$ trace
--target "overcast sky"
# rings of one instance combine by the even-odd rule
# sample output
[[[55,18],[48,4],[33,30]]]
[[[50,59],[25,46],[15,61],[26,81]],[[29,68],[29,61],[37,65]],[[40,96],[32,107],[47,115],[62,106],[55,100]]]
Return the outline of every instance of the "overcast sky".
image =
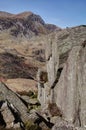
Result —
[[[75,26],[77,25],[86,24],[86,0],[0,0],[0,11],[4,11],[16,14],[22,12],[26,11],[30,11],[34,13],[38,14],[43,18],[45,22],[49,23],[56,24],[56,25],[64,28],[65,27]]]

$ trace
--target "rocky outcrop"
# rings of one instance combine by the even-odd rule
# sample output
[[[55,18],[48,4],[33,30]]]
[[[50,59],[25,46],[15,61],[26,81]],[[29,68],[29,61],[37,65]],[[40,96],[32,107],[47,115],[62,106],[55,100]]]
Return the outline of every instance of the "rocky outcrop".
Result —
[[[4,128],[9,129],[21,129],[21,128],[25,130],[30,128],[28,127],[31,127],[32,129],[33,126],[37,128],[36,129],[39,127],[37,123],[38,118],[41,117],[42,119],[40,119],[42,123],[44,120],[45,122],[46,124],[47,122],[49,126],[49,122],[45,120],[40,114],[36,115],[37,110],[40,110],[40,104],[38,100],[37,99],[37,92],[35,92],[29,91],[27,96],[23,95],[25,94],[20,95],[8,88],[9,87],[2,82],[0,82],[0,130],[4,127]],[[35,114],[35,118],[34,116]],[[39,117],[37,116],[39,115]],[[42,118],[43,119],[44,119],[43,121]],[[41,130],[41,127],[40,128]]]
[[[63,72],[62,70],[61,76],[58,82],[55,87],[55,96],[56,94],[55,100],[56,104],[62,109],[64,118],[69,121],[76,124],[77,125],[81,126],[85,126],[86,116],[86,107],[85,103],[86,99],[85,100],[86,92],[85,94],[86,84],[86,78],[85,80],[86,74],[85,70],[86,58],[86,48],[83,48],[79,46],[72,48],[72,50],[69,55],[68,59],[65,65],[64,64]],[[83,95],[84,97],[81,96]],[[84,101],[84,105],[83,103]]]
[[[15,93],[8,88],[5,84],[1,83],[0,84],[0,112],[3,118],[1,119],[3,119],[2,123],[4,126],[5,124],[7,128],[13,127],[13,125],[19,122],[20,124],[24,125],[25,122],[28,121],[29,117],[28,119],[27,106],[25,102],[26,101],[24,101]],[[7,118],[8,117],[10,118]]]
[[[39,81],[38,87],[39,89],[39,95],[38,95],[40,103],[41,103],[44,109],[49,111],[52,118],[52,113],[50,112],[48,108],[49,104],[51,104],[51,109],[55,110],[54,109],[54,105],[52,104],[56,104],[58,109],[62,113],[62,117],[61,118],[69,123],[70,123],[75,126],[73,127],[67,126],[66,125],[58,126],[58,123],[57,124],[58,127],[55,129],[55,127],[54,126],[53,130],[69,130],[77,129],[75,128],[76,126],[78,130],[79,129],[85,129],[86,127],[86,97],[86,72],[86,27],[84,26],[78,26],[80,27],[70,28],[64,29],[64,30],[57,33],[56,32],[48,37],[46,51],[46,72],[48,76],[48,81],[45,82],[41,84]],[[40,72],[39,75],[38,80],[40,81]],[[57,113],[58,113],[58,111],[54,111]],[[59,113],[58,116],[60,115]],[[47,88],[47,92],[46,90]]]

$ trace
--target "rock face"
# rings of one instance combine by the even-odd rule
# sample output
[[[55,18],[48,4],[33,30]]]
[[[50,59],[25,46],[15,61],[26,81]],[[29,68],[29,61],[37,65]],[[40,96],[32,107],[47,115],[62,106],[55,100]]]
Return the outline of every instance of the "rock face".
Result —
[[[74,127],[74,128],[70,127],[66,127],[66,125],[58,127],[58,128],[52,130],[73,130],[76,127],[84,129],[86,128],[86,27],[84,26],[77,26],[79,27],[72,28],[68,28],[63,30],[58,33],[51,34],[48,38],[47,42],[46,57],[46,72],[48,76],[48,80],[47,82],[42,84],[39,82],[38,89],[39,87],[39,95],[38,95],[40,102],[44,108],[48,108],[48,104],[51,103],[53,108],[53,103],[56,104],[62,113],[62,119],[65,120],[75,126]],[[40,73],[39,75],[39,79],[40,81]],[[47,89],[48,91],[45,90]],[[46,97],[47,94],[47,99]],[[46,98],[47,100],[44,99]]]
[[[63,113],[65,119],[72,122],[73,123],[78,123],[79,126],[85,126],[86,118],[86,106],[85,104],[86,100],[85,96],[86,98],[85,88],[86,90],[86,74],[85,70],[86,64],[86,48],[83,48],[79,46],[72,48],[72,50],[69,55],[68,59],[61,74],[61,76],[57,84],[56,85],[55,90],[56,96],[55,101],[58,106],[62,109]]]

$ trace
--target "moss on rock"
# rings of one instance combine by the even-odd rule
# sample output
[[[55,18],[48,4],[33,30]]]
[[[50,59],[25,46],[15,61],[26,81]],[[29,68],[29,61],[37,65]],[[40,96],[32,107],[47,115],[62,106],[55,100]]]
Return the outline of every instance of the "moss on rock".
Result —
[[[35,125],[32,121],[28,121],[25,125],[25,129],[28,130],[42,130],[42,128],[36,124]]]

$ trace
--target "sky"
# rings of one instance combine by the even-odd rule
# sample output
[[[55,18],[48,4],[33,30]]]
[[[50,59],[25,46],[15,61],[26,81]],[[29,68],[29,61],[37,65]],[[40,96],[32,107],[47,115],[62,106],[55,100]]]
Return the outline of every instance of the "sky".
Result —
[[[0,0],[0,11],[3,11],[15,14],[20,13],[26,11],[30,11],[41,16],[46,23],[49,23],[54,24],[58,26],[63,28],[67,27],[71,27],[79,25],[85,25],[86,23],[86,0]]]

